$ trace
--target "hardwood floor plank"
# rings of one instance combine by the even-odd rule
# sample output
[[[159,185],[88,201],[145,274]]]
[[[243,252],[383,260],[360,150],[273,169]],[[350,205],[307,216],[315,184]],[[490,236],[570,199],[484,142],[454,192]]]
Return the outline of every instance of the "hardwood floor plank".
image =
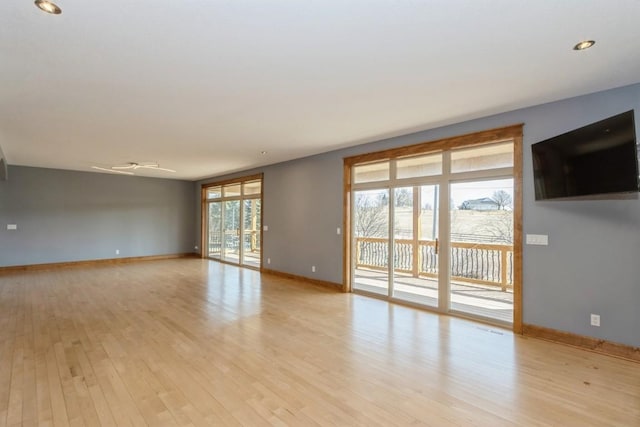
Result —
[[[106,363],[101,360],[92,364],[100,389],[104,396],[104,398],[113,417],[119,426],[131,426],[132,424],[126,411],[122,404],[119,400],[106,372],[107,370],[101,367],[101,363]]]
[[[69,425],[69,418],[67,413],[67,409],[65,405],[65,399],[61,382],[58,370],[58,365],[56,358],[55,349],[52,347],[48,349],[46,357],[46,363],[48,376],[49,390],[49,396],[51,403],[52,417],[55,426],[65,426]]]
[[[300,426],[476,425],[481,426],[640,426],[640,364],[534,339],[517,336],[508,331],[351,294],[203,260],[183,259],[107,266],[90,266],[0,275],[0,427],[17,425],[64,426],[70,425],[135,426],[287,425]]]
[[[36,356],[36,385],[37,407],[37,421],[39,425],[53,425],[53,419],[51,401],[49,394],[49,383],[47,370],[46,355],[41,353]]]
[[[143,425],[147,424],[142,412],[134,402],[133,392],[128,389],[126,384],[122,379],[117,369],[109,361],[105,361],[101,367],[105,376],[101,379],[106,384],[102,386],[105,387],[112,393],[115,400],[114,406],[116,407],[122,416],[122,418],[117,418],[119,424],[122,420],[126,420],[133,425]]]
[[[21,423],[22,419],[23,389],[24,385],[23,378],[24,354],[23,343],[23,336],[16,337],[14,344],[13,358],[11,362],[11,381],[9,391],[9,399],[7,411],[7,425],[12,426]]]

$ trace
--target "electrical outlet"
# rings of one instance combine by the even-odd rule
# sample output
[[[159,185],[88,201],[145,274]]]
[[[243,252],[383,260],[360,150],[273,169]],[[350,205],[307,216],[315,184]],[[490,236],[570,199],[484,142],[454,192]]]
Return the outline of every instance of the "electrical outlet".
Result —
[[[119,255],[120,254],[120,250],[118,249],[116,249],[115,252],[116,255]]]
[[[17,224],[7,224],[7,230],[17,230]]]
[[[337,227],[337,235],[340,235],[341,233],[341,228],[339,227]]]
[[[312,272],[316,272],[316,267],[314,266],[311,267]]]
[[[197,250],[200,248],[198,246],[194,246],[194,249]]]
[[[267,258],[267,264],[271,264],[271,259],[269,258]]]
[[[600,315],[595,314],[591,314],[590,316],[590,320],[591,326],[594,326],[599,327],[600,325]]]

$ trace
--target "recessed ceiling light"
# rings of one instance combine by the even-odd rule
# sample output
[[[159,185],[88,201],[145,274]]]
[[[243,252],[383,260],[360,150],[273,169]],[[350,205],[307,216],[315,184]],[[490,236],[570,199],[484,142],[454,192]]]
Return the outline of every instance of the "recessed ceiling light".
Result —
[[[47,13],[57,15],[62,13],[62,12],[61,8],[52,2],[47,0],[35,0],[35,4],[38,8]]]
[[[579,50],[577,51],[585,50],[591,47],[595,44],[595,41],[593,40],[587,40],[577,43],[573,48],[573,50]]]

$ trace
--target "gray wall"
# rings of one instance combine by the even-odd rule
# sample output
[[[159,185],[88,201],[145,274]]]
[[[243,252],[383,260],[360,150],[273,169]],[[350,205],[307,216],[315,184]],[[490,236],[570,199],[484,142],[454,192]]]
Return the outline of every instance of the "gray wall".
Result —
[[[25,167],[10,166],[10,179],[0,183],[0,266],[25,265],[84,260],[183,253],[193,252],[195,228],[193,182]],[[17,224],[18,229],[14,231],[7,230],[7,224]],[[120,255],[114,254],[118,248]]]
[[[342,165],[342,159],[336,152],[277,165],[265,170],[264,210],[265,214],[264,223],[270,229],[263,234],[265,252],[264,257],[265,267],[294,274],[337,283],[342,283],[342,236],[337,234],[336,229],[342,226],[342,168],[335,173],[326,173],[336,170],[335,164]],[[271,265],[266,265],[267,258],[271,258]],[[316,266],[316,272],[312,273],[311,266]]]
[[[264,224],[270,227],[264,234],[264,259],[271,258],[272,263],[266,267],[281,271],[338,283],[342,282],[342,239],[336,235],[336,227],[341,226],[342,212],[342,157],[463,134],[518,123],[524,123],[524,233],[549,234],[549,246],[525,246],[523,269],[523,322],[640,347],[640,201],[636,198],[632,200],[606,200],[535,202],[534,197],[530,144],[633,108],[640,122],[640,84],[612,90],[515,111],[280,164],[232,175],[240,176],[264,171]],[[601,314],[602,327],[589,326],[590,313]],[[310,265],[317,265],[317,273],[311,273]],[[207,183],[232,176],[207,179]],[[196,183],[196,194],[199,190],[201,182]]]

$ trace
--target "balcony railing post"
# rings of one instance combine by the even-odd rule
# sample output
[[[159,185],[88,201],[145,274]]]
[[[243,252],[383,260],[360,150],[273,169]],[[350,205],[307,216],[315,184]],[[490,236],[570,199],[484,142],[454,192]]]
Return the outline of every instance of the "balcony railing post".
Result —
[[[506,291],[507,289],[507,256],[508,252],[506,248],[502,248],[500,252],[501,254],[501,283],[502,291]]]
[[[412,244],[412,273],[413,277],[419,277],[419,263],[420,253],[419,244],[417,236],[418,235],[414,233],[414,238]]]

